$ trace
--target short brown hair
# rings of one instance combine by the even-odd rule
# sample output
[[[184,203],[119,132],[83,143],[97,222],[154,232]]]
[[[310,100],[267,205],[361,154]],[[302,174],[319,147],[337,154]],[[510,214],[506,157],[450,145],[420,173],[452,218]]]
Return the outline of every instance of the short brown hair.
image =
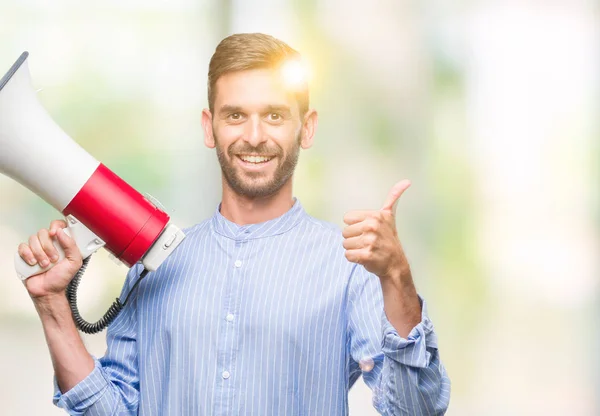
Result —
[[[301,54],[284,42],[269,35],[258,33],[243,33],[229,36],[223,39],[218,45],[209,63],[208,82],[208,100],[210,112],[214,112],[214,107],[216,84],[219,78],[228,73],[256,69],[278,69],[287,59],[301,59]],[[295,93],[301,117],[308,111],[309,101],[308,86],[305,86]]]

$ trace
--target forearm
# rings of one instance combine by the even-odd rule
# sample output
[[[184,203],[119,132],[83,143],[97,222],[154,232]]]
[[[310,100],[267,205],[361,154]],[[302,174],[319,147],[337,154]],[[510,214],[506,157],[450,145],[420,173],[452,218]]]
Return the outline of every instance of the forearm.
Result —
[[[390,275],[380,278],[382,288],[385,313],[389,321],[394,327],[401,337],[407,338],[412,329],[421,321],[421,306],[416,289],[414,285],[408,264],[406,262],[405,265],[397,270],[393,271]]]
[[[53,401],[55,405],[66,410],[70,414],[83,414],[91,416],[125,415],[129,416],[137,414],[139,396],[137,375],[125,377],[119,372],[135,362],[130,358],[135,352],[135,344],[125,340],[115,341],[115,337],[129,338],[131,336],[130,327],[121,326],[127,333],[115,333],[110,327],[107,337],[109,350],[118,352],[118,356],[122,356],[124,361],[118,362],[113,361],[115,355],[107,351],[107,356],[99,360],[92,357],[86,349],[75,326],[68,303],[62,296],[50,302],[36,302],[36,307],[42,321],[55,372],[55,389]],[[123,311],[116,319],[117,325],[128,318],[128,311]]]
[[[34,304],[40,317],[55,373],[56,379],[60,389],[64,394],[87,377],[94,368],[94,362],[84,345],[74,323],[66,296],[62,295],[53,295],[52,297],[38,298],[34,299]]]

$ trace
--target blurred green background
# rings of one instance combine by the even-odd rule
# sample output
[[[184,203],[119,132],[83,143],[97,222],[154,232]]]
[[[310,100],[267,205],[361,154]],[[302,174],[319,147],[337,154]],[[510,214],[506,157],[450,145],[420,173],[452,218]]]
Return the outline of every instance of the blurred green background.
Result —
[[[200,118],[206,99],[207,64],[220,38],[235,32],[263,32],[275,35],[301,51],[312,67],[311,105],[319,110],[320,120],[314,147],[302,153],[295,180],[295,193],[310,214],[342,226],[343,213],[351,209],[379,209],[392,185],[405,177],[414,182],[398,206],[398,225],[419,291],[426,299],[440,339],[441,354],[453,383],[449,415],[599,415],[598,307],[599,131],[600,52],[599,5],[590,1],[388,1],[358,2],[339,0],[158,0],[86,1],[0,0],[0,72],[4,73],[24,50],[30,51],[29,65],[38,97],[56,122],[89,152],[139,190],[160,200],[178,225],[189,226],[211,215],[220,199],[220,171],[213,151],[204,147]],[[51,404],[52,368],[36,313],[11,264],[17,244],[59,215],[49,205],[15,182],[0,176],[0,378],[1,415],[61,415]],[[112,263],[104,251],[94,256],[81,288],[80,305],[88,320],[96,320],[118,293],[127,270]],[[370,391],[360,382],[351,393],[351,415],[372,415]],[[89,349],[97,356],[104,354],[104,335],[84,337]]]

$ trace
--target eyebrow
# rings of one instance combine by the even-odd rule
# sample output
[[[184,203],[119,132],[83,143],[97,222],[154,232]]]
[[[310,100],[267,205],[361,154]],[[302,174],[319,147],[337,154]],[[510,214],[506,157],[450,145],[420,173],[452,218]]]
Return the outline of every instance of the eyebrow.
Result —
[[[285,105],[268,105],[263,109],[262,113],[274,113],[272,112],[283,113],[290,116],[291,110],[289,106]],[[232,113],[243,112],[242,106],[229,105],[225,105],[219,109],[219,115],[223,116]]]
[[[225,105],[219,110],[219,114],[222,115],[224,115],[230,113],[242,112],[240,111],[242,110],[240,106]]]
[[[287,115],[291,114],[291,110],[289,106],[283,105],[270,105],[266,107],[265,113],[283,113]]]

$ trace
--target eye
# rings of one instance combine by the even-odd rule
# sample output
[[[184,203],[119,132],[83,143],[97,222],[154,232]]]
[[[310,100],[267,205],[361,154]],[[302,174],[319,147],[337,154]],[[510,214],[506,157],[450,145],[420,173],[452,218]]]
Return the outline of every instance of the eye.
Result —
[[[240,120],[242,117],[241,113],[233,113],[229,115],[229,118],[233,120]]]
[[[282,118],[281,114],[277,113],[270,113],[268,117],[270,121],[272,121],[277,122],[282,120]]]

